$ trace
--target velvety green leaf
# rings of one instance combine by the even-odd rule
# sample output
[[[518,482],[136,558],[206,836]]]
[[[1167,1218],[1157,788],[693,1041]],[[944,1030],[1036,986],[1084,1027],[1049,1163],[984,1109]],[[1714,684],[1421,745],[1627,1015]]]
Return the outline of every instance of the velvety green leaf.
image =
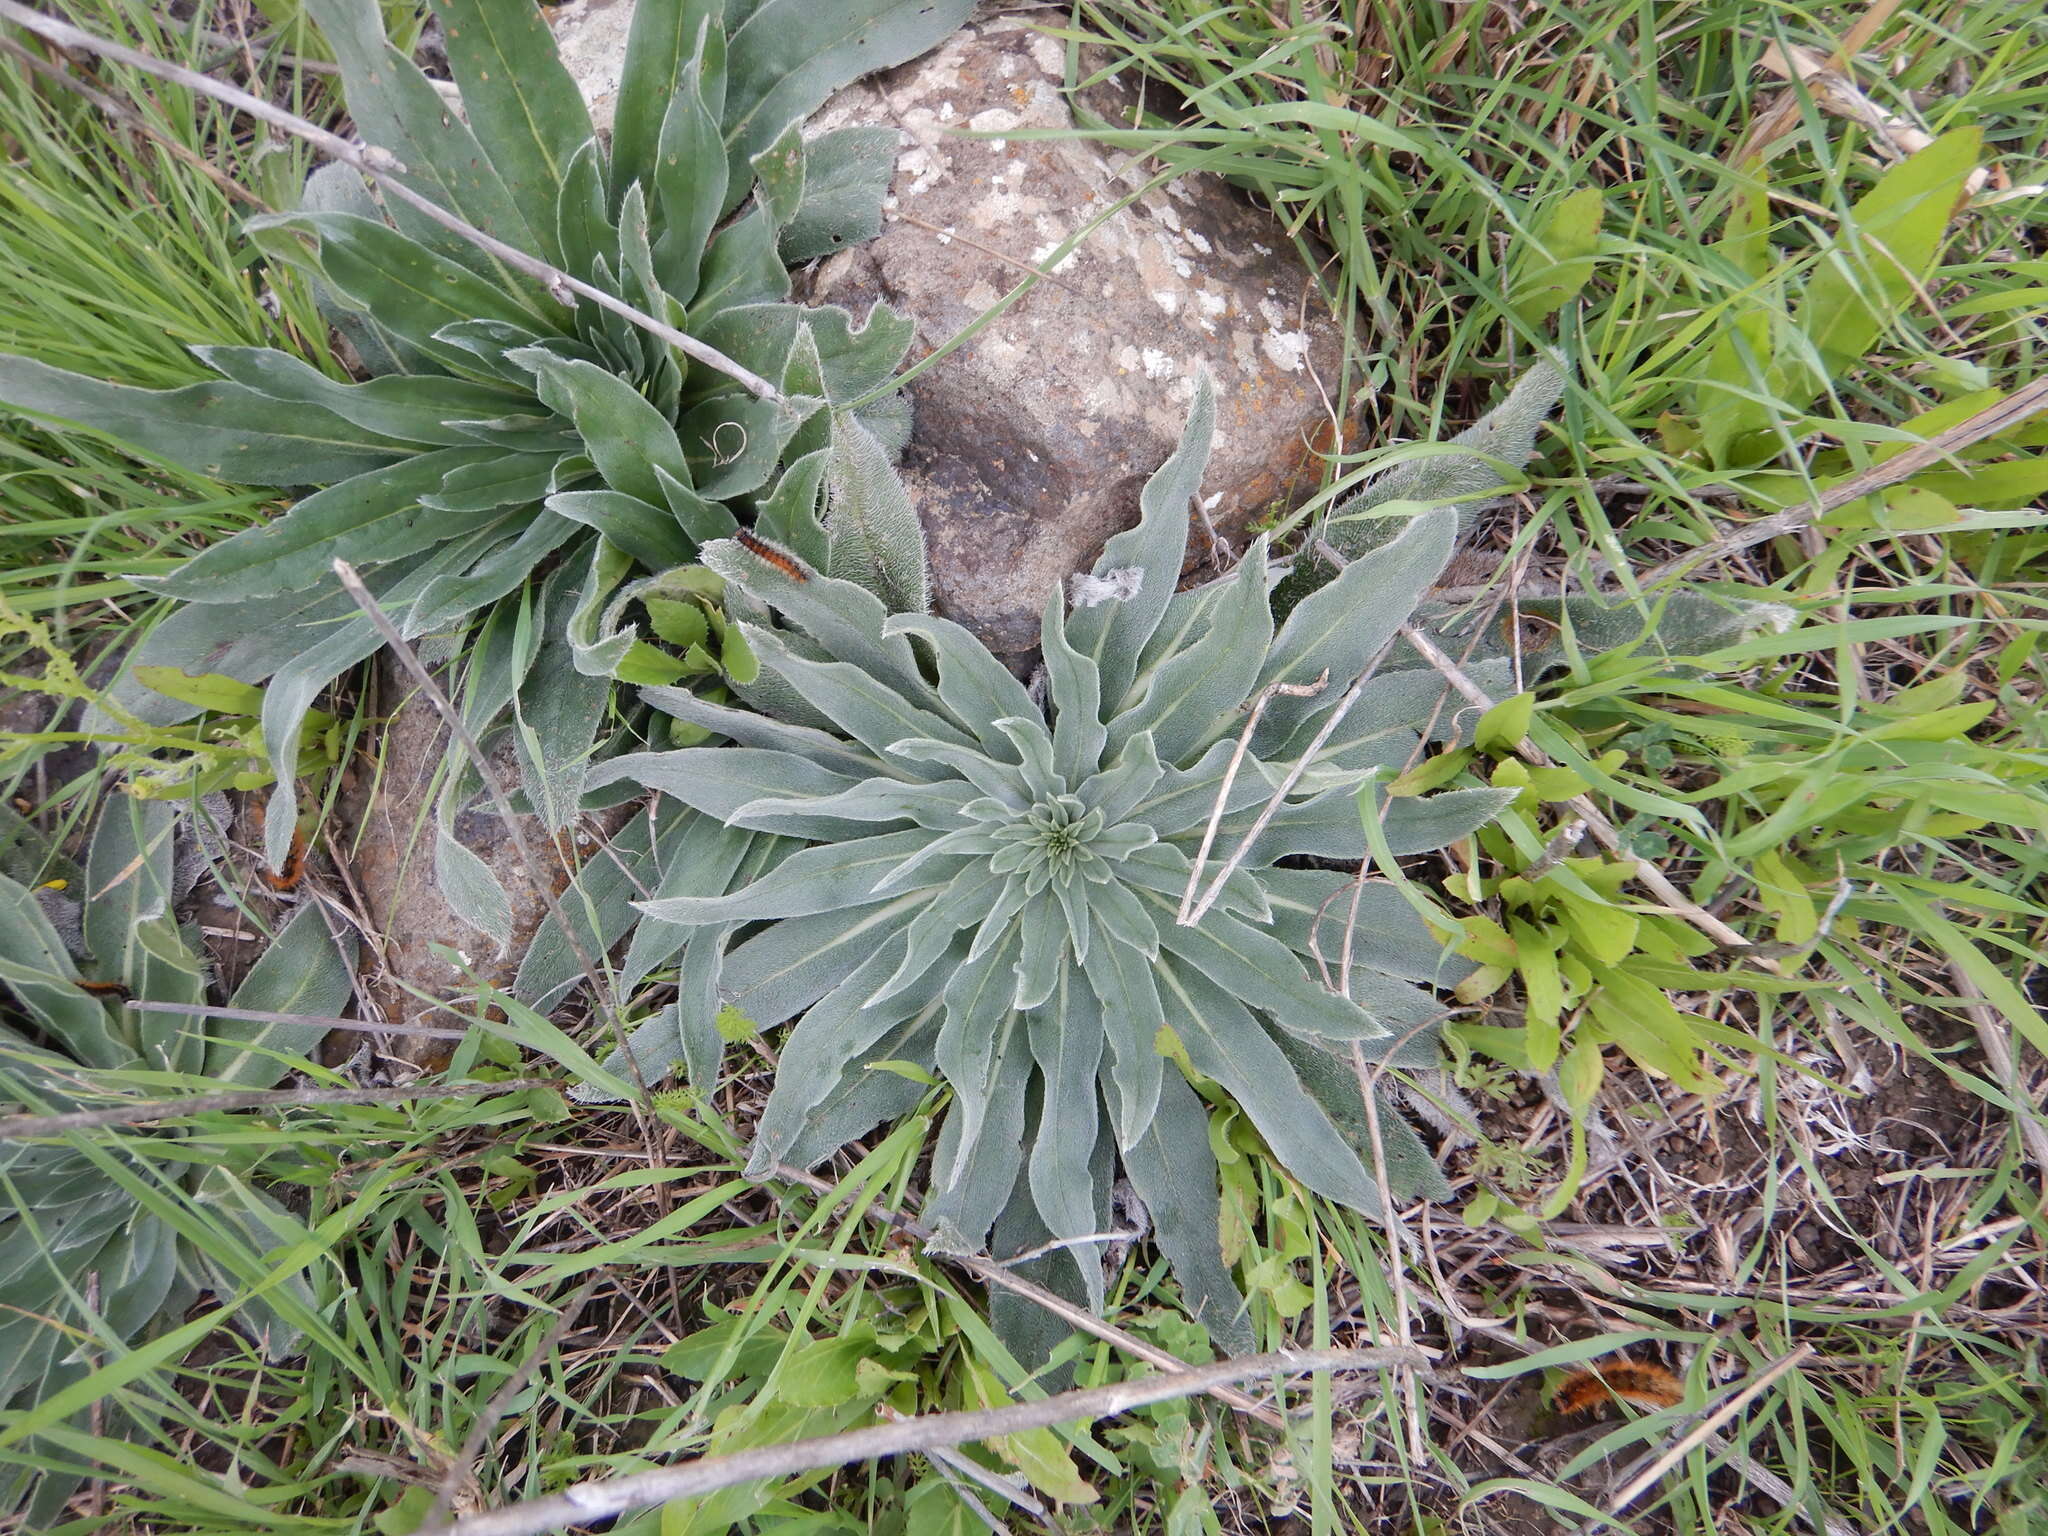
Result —
[[[1102,580],[1123,569],[1140,571],[1138,589],[1128,597],[1077,609],[1067,619],[1066,634],[1074,649],[1094,663],[1100,673],[1103,708],[1115,715],[1133,702],[1126,697],[1139,656],[1164,613],[1175,582],[1164,573],[1179,573],[1186,549],[1189,511],[1207,465],[1214,432],[1214,386],[1206,373],[1199,380],[1188,424],[1174,453],[1148,481],[1140,496],[1141,515],[1138,525],[1109,539],[1092,572]]]
[[[1450,954],[1446,942],[1433,934],[1400,890],[1384,880],[1353,881],[1348,875],[1322,870],[1265,869],[1258,876],[1270,895],[1274,935],[1299,953],[1311,952],[1311,933],[1334,972],[1344,950],[1346,927],[1351,929],[1350,950],[1355,967],[1443,987],[1453,986],[1473,969],[1471,963]]]
[[[692,483],[684,452],[674,427],[623,379],[600,367],[540,353],[533,358],[541,397],[552,409],[573,420],[589,455],[611,488],[656,506],[666,505],[662,484],[653,471],[657,465],[686,484]]]
[[[905,739],[929,739],[971,750],[969,737],[945,720],[918,707],[859,667],[840,662],[816,662],[794,655],[773,632],[747,625],[741,630],[768,672],[788,682],[805,701],[857,741],[879,755]]]
[[[730,1004],[765,1030],[784,1022],[840,983],[908,921],[928,898],[920,892],[850,908],[781,922],[736,947],[727,955],[723,986]]]
[[[926,1222],[934,1229],[930,1247],[939,1252],[973,1253],[981,1251],[989,1229],[1009,1195],[1021,1165],[1025,1091],[1032,1067],[1022,1017],[1012,1005],[1017,939],[1013,928],[1008,937],[957,969],[945,987],[945,1012],[937,1049],[937,1064],[955,1096],[933,1165],[932,1182],[936,1195],[927,1207]]]
[[[284,766],[267,802],[263,857],[272,869],[284,866],[298,814],[297,784],[291,767],[297,763],[306,714],[324,688],[343,672],[374,653],[384,643],[376,630],[350,603],[336,604],[335,612],[349,615],[323,624],[312,619],[318,608],[310,608],[296,622],[300,639],[270,675],[261,719],[265,751],[275,771]],[[488,532],[445,544],[417,563],[401,563],[364,573],[365,584],[387,611],[408,607],[437,576],[465,568],[492,540]],[[244,612],[240,604],[222,613]],[[336,586],[331,576],[321,586]]]
[[[471,465],[448,472],[437,489],[421,497],[421,506],[438,511],[457,514],[517,507],[534,507],[546,497],[558,478],[558,460],[553,455],[524,453],[492,453]]]
[[[699,292],[701,267],[711,235],[727,202],[728,168],[716,119],[723,88],[724,34],[714,17],[685,43],[696,51],[681,71],[661,121],[650,185],[659,231],[654,248],[657,274],[666,289],[679,303],[690,304]],[[714,8],[699,1],[684,8],[684,16]]]
[[[728,82],[722,122],[734,182],[742,182],[751,159],[776,140],[790,124],[804,120],[838,88],[864,75],[907,61],[937,44],[969,18],[973,0],[766,0],[742,18],[729,6]]]
[[[548,511],[593,529],[647,568],[661,570],[688,560],[695,551],[692,542],[665,505],[652,505],[634,496],[611,490],[561,492],[547,498]]]
[[[776,720],[754,712],[711,703],[681,688],[651,687],[640,690],[642,699],[676,718],[747,746],[792,753],[843,776],[861,777],[885,771],[881,760],[820,730]]]
[[[691,332],[698,331],[724,310],[786,299],[791,288],[788,273],[776,250],[776,229],[764,210],[757,207],[719,230],[706,245],[689,314]]]
[[[339,213],[301,213],[260,217],[244,226],[268,250],[288,254],[293,243],[310,241],[320,273],[343,297],[373,315],[380,326],[449,368],[469,366],[465,350],[437,340],[435,332],[450,324],[479,319],[546,331],[558,328],[539,300],[523,301],[515,289],[486,280],[461,263],[441,255],[378,220]]]
[[[651,194],[655,186],[659,152],[667,114],[674,110],[679,94],[696,86],[688,76],[690,64],[697,58],[706,24],[715,25],[720,0],[674,0],[635,8],[623,60],[610,145],[612,205],[617,208],[629,187],[639,184]],[[725,166],[722,155],[716,157],[721,184]]]
[[[341,68],[349,113],[364,141],[392,152],[408,169],[401,180],[487,232],[523,249],[537,250],[534,232],[466,122],[449,108],[424,74],[386,40],[376,0],[306,0],[306,11],[318,25]]]
[[[1031,1013],[1027,1025],[1028,1044],[1042,1081],[1041,1107],[1027,1170],[1032,1200],[1052,1235],[1065,1241],[1096,1233],[1095,1180],[1090,1164],[1097,1134],[1097,1072],[1105,1045],[1099,1002],[1085,981],[1070,967],[1065,967],[1048,1005]],[[1082,1265],[1083,1277],[1092,1280],[1090,1304],[1099,1313],[1102,1305],[1100,1266]]]
[[[1069,643],[1066,632],[1064,591],[1056,590],[1048,598],[1041,629],[1041,646],[1047,677],[1052,715],[1055,769],[1070,785],[1080,785],[1092,775],[1102,761],[1109,733],[1100,717],[1100,676],[1094,666]],[[1148,741],[1151,763],[1155,776],[1158,766],[1155,749]],[[1123,754],[1129,757],[1130,745],[1127,741]]]
[[[632,898],[638,894],[630,873],[645,857],[655,834],[652,822],[659,812],[637,814],[612,840],[606,853],[585,862],[560,902],[584,954],[598,959],[609,953],[633,922]],[[552,912],[538,927],[515,977],[511,991],[543,1016],[549,1013],[584,979],[583,969],[561,921]]]
[[[461,90],[464,114],[517,206],[544,207],[554,200],[571,156],[595,135],[580,92],[561,61],[551,31],[532,0],[433,0],[452,72]],[[560,253],[550,247],[538,253],[555,260]]]
[[[883,201],[895,170],[897,134],[891,127],[838,129],[807,142],[801,200],[790,217],[782,220],[778,248],[784,262],[792,267],[876,237],[881,233]]]
[[[938,697],[953,718],[969,728],[986,748],[1013,756],[1007,735],[992,725],[994,721],[1006,718],[1036,719],[1040,713],[1023,684],[968,631],[950,620],[929,614],[898,614],[889,617],[883,627],[888,635],[914,635],[926,642],[938,673]]]
[[[761,862],[756,845],[777,841],[745,829],[729,827],[709,815],[693,815],[671,820],[656,849],[659,873],[651,895],[658,900],[719,895],[732,888],[732,881],[749,861]],[[690,927],[645,918],[637,924],[621,970],[620,990],[633,993],[652,971],[672,958],[691,934]]]
[[[1303,1090],[1291,1065],[1239,1001],[1188,966],[1164,961],[1157,970],[1168,1019],[1197,1070],[1221,1084],[1240,1104],[1281,1163],[1318,1194],[1372,1216],[1380,1211],[1379,1191],[1353,1151]]]
[[[783,1042],[773,1089],[757,1126],[748,1169],[749,1177],[766,1177],[802,1135],[810,1115],[887,1032],[924,1009],[937,989],[936,978],[887,998],[871,1001],[882,981],[902,962],[903,942],[899,935],[875,950],[848,977],[805,1013]]]
[[[514,724],[514,741],[520,766],[522,787],[548,832],[556,834],[573,822],[580,810],[584,778],[611,692],[606,678],[586,676],[577,665],[569,635],[561,627],[550,626],[518,696]],[[568,568],[563,566],[553,581],[558,585]],[[550,609],[560,601],[550,594]]]
[[[930,578],[922,527],[899,479],[875,437],[852,415],[835,416],[830,473],[830,507],[826,520],[831,573],[869,588],[895,611],[921,613],[930,611]]]
[[[509,950],[513,936],[513,923],[509,897],[486,863],[457,838],[451,826],[436,824],[433,847],[435,882],[451,913],[492,940],[501,958]]]
[[[756,182],[756,199],[779,231],[793,219],[804,197],[806,168],[805,146],[801,122],[792,122],[775,140],[752,157],[751,166]]]
[[[194,355],[224,376],[278,402],[294,402],[330,413],[382,437],[419,445],[461,446],[473,440],[446,424],[453,418],[498,416],[529,402],[526,394],[497,385],[446,376],[388,376],[351,384],[335,381],[298,358],[269,348],[204,346],[193,348]]]
[[[1177,653],[1146,681],[1138,702],[1109,722],[1109,748],[1114,751],[1140,729],[1151,732],[1161,762],[1175,765],[1200,752],[1225,732],[1235,734],[1242,730],[1242,713],[1272,639],[1272,616],[1266,593],[1267,544],[1262,534],[1225,584],[1226,589],[1211,609],[1211,622],[1199,640]]]
[[[753,747],[685,748],[674,752],[627,754],[597,765],[586,778],[587,791],[625,780],[673,797],[697,810],[726,822],[744,803],[769,797],[826,796],[854,787],[858,781],[814,764],[793,752]],[[835,831],[823,836],[863,835],[867,829],[853,823],[834,823]]]
[[[1351,561],[1335,580],[1296,604],[1276,638],[1255,682],[1259,690],[1273,684],[1311,685],[1326,671],[1331,682],[1313,697],[1276,696],[1269,701],[1259,734],[1262,741],[1284,740],[1290,728],[1310,715],[1326,713],[1391,638],[1439,576],[1456,543],[1458,513],[1443,508],[1409,521],[1394,540]],[[1354,711],[1357,727],[1383,718],[1383,709],[1371,708],[1364,693]]]
[[[350,997],[357,949],[353,933],[345,929],[342,944],[328,929],[321,906],[308,902],[285,924],[257,959],[230,1001],[236,1009],[328,1018],[338,1014]],[[264,1053],[270,1051],[308,1058],[330,1030],[325,1023],[209,1019],[204,1073],[215,1082],[267,1088],[290,1068]]]
[[[1084,970],[1090,985],[1100,1001],[1100,1014],[1112,1063],[1108,1083],[1118,1146],[1128,1151],[1144,1133],[1158,1102],[1164,1062],[1154,1042],[1165,1017],[1156,989],[1151,958],[1139,949],[1121,944],[1092,945]]]
[[[909,698],[928,705],[939,701],[922,673],[909,641],[889,625],[889,611],[878,598],[861,586],[799,569],[793,574],[739,544],[729,541],[706,547],[701,558],[705,566],[772,607],[821,644],[836,659],[862,668]]]
[[[784,860],[772,873],[744,890],[721,896],[652,900],[639,903],[641,910],[664,921],[689,924],[732,923],[811,915],[872,899],[874,886],[886,872],[931,841],[922,828],[863,837],[803,849]],[[935,871],[930,884],[942,884],[958,870],[948,862]]]
[[[816,1106],[783,1158],[793,1166],[812,1168],[850,1142],[915,1108],[927,1091],[924,1084],[876,1064],[885,1062],[900,1063],[930,1072],[934,1065],[937,1005],[936,1001],[874,1042],[866,1054],[867,1063],[843,1077],[841,1083]]]
[[[1303,962],[1278,939],[1214,910],[1199,923],[1185,927],[1159,918],[1162,946],[1208,977],[1223,992],[1272,1015],[1291,1030],[1339,1040],[1384,1036],[1389,1030],[1348,999],[1326,989],[1304,969]]]
[[[439,488],[448,474],[502,459],[493,450],[472,447],[435,450],[351,478],[299,501],[284,515],[244,530],[194,556],[155,584],[161,592],[189,601],[223,602],[272,597],[303,590],[331,578],[332,561],[343,558],[360,567],[401,559],[481,528],[503,516],[498,506],[457,514],[422,507],[421,499]]]
[[[689,482],[705,497],[716,502],[758,490],[767,483],[779,459],[789,421],[778,404],[730,392],[715,397],[687,410],[675,428],[687,461]]]
[[[1176,1071],[1164,1082],[1143,1135],[1125,1149],[1124,1163],[1134,1189],[1147,1206],[1154,1240],[1170,1261],[1187,1309],[1207,1326],[1218,1348],[1226,1354],[1245,1353],[1255,1347],[1251,1328],[1244,1315],[1244,1300],[1221,1256],[1217,1168],[1209,1137],[1207,1112],[1201,1101]]]
[[[109,1030],[105,1004],[77,988],[78,970],[29,888],[0,873],[0,981],[62,1049],[87,1066],[110,1067],[125,1064],[133,1055]],[[9,1035],[0,1025],[0,1042]]]
[[[274,401],[244,385],[214,380],[158,392],[111,384],[50,367],[27,358],[0,354],[0,406],[89,427],[149,456],[229,482],[256,485],[299,485],[340,481],[411,456],[416,450],[305,401]]]
[[[516,514],[508,523],[508,535],[464,564],[461,569],[438,573],[419,589],[401,623],[401,632],[408,640],[432,633],[494,602],[522,584],[554,552],[580,533],[581,525],[540,508],[522,527]]]
[[[1376,1126],[1365,1114],[1359,1075],[1349,1043],[1325,1045],[1276,1032],[1271,1037],[1292,1066],[1302,1084],[1377,1181],[1383,1167],[1385,1183],[1397,1200],[1449,1200],[1453,1191],[1435,1156],[1400,1111],[1398,1094],[1385,1085],[1376,1090],[1377,1147],[1373,1133]],[[1387,1042],[1365,1042],[1360,1048],[1368,1066],[1377,1059]],[[1426,1042],[1421,1054],[1433,1064],[1437,1048],[1433,1040]]]

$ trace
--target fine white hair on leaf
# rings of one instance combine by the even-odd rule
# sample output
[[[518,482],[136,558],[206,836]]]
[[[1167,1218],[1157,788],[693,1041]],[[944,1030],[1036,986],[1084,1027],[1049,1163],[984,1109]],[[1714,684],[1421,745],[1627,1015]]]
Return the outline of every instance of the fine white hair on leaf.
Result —
[[[1070,578],[1069,589],[1070,601],[1076,609],[1092,608],[1111,601],[1128,601],[1141,591],[1145,574],[1141,567],[1114,568],[1101,576],[1078,572]]]

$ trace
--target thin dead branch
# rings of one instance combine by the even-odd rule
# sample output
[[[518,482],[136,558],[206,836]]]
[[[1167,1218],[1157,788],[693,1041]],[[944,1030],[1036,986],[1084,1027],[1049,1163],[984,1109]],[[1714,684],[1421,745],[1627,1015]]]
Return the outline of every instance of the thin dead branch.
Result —
[[[1840,482],[1808,502],[1752,522],[1655,567],[1639,579],[1644,589],[1681,576],[1699,567],[1779,537],[1800,532],[1822,516],[1946,460],[1964,448],[2007,431],[2048,408],[2048,378],[2037,379],[1942,432]]]
[[[557,1494],[529,1500],[424,1532],[421,1536],[527,1536],[562,1527],[585,1526],[632,1509],[704,1494],[741,1483],[1017,1434],[1074,1421],[1091,1422],[1152,1404],[1263,1376],[1296,1376],[1318,1371],[1383,1369],[1411,1353],[1397,1350],[1313,1350],[1255,1355],[992,1409],[942,1413],[693,1461],[684,1465],[577,1484]]]
[[[0,18],[59,45],[99,55],[217,100],[303,140],[328,157],[347,164],[426,217],[516,270],[539,281],[549,294],[566,305],[581,297],[661,338],[691,358],[732,378],[760,398],[775,403],[783,397],[773,384],[720,351],[605,292],[473,226],[398,180],[407,169],[391,152],[378,146],[358,145],[254,95],[181,66],[172,64],[43,14],[15,0],[0,0]]]

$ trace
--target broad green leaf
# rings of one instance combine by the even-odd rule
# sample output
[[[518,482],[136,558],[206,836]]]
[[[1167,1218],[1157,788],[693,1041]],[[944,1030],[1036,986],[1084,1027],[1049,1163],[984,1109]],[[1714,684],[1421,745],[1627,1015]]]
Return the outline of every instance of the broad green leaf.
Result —
[[[402,180],[488,233],[529,251],[537,248],[532,228],[465,121],[452,111],[420,69],[386,40],[376,0],[304,0],[306,11],[318,25],[341,68],[348,111],[364,141],[392,152],[408,169]],[[426,225],[425,219],[393,200],[397,217]]]
[[[1862,359],[1893,317],[1912,302],[1916,287],[1924,281],[1947,236],[1949,222],[1963,196],[1965,181],[1982,159],[1982,132],[1975,127],[1954,129],[1887,170],[1851,210],[1844,232],[1809,283],[1799,318],[1808,339],[1830,376],[1836,377]],[[1801,394],[1810,399],[1828,380],[1805,377]]]
[[[654,196],[660,146],[668,113],[674,110],[679,94],[696,86],[687,76],[707,25],[717,26],[723,0],[675,0],[671,3],[636,6],[624,56],[610,143],[611,203],[616,209],[629,188],[637,184]],[[725,164],[721,155],[717,163],[722,184]]]
[[[1173,766],[1187,762],[1224,735],[1236,736],[1243,728],[1242,710],[1252,693],[1273,638],[1273,620],[1266,587],[1267,545],[1261,534],[1210,608],[1210,621],[1200,638],[1178,651],[1152,674],[1140,700],[1109,723],[1108,750],[1115,751],[1140,730],[1152,734],[1160,761]]]
[[[531,359],[536,368],[540,396],[549,406],[574,421],[590,458],[611,488],[656,506],[667,505],[662,486],[654,471],[657,465],[687,485],[691,483],[687,461],[673,425],[650,405],[626,380],[600,367],[536,352]]]
[[[448,368],[460,370],[470,364],[464,349],[436,340],[436,332],[446,325],[482,319],[525,328],[556,329],[538,301],[513,296],[520,291],[485,279],[460,262],[440,254],[379,221],[345,213],[301,213],[260,217],[244,226],[264,249],[289,257],[296,245],[310,244],[310,258],[326,281],[344,298],[375,317],[377,324]]]
[[[897,134],[891,127],[839,129],[806,142],[802,197],[791,218],[783,220],[777,248],[784,262],[792,267],[878,237],[881,231],[883,203],[895,169]]]
[[[1072,966],[1066,966],[1048,1005],[1030,1015],[1027,1026],[1029,1045],[1042,1082],[1042,1107],[1026,1171],[1033,1202],[1051,1235],[1068,1241],[1096,1233],[1095,1178],[1090,1164],[1097,1135],[1097,1071],[1105,1048],[1100,1006],[1093,992]],[[1090,1306],[1099,1312],[1103,1302],[1100,1264],[1081,1264],[1084,1280],[1090,1283]]]
[[[412,456],[415,449],[304,401],[277,401],[232,381],[207,381],[161,392],[132,388],[65,372],[22,357],[0,354],[0,406],[91,428],[153,458],[226,481],[254,485],[301,485],[341,481]]]
[[[651,504],[631,495],[612,490],[566,491],[547,498],[548,511],[597,531],[618,548],[649,569],[661,570],[688,560],[695,552],[692,542],[666,506]]]
[[[1282,1164],[1316,1193],[1369,1215],[1378,1214],[1381,1203],[1376,1185],[1323,1112],[1304,1093],[1294,1070],[1239,1000],[1185,964],[1164,961],[1156,968],[1168,1022],[1182,1041],[1195,1068],[1222,1085],[1243,1108]]]
[[[345,932],[340,944],[327,927],[323,908],[308,902],[287,922],[258,958],[231,1000],[231,1006],[243,1010],[315,1016],[315,1022],[208,1019],[205,1075],[218,1082],[266,1088],[291,1068],[265,1052],[309,1057],[330,1029],[323,1019],[336,1015],[350,998],[356,946],[353,932]]]
[[[682,69],[662,117],[649,187],[660,230],[654,245],[655,268],[664,287],[679,303],[690,304],[698,293],[701,264],[712,233],[727,203],[728,167],[716,118],[723,90],[724,33],[714,15],[702,25],[701,35],[683,40],[696,51]],[[698,11],[699,5],[685,7],[685,15]]]
[[[560,59],[551,31],[532,0],[432,0],[440,21],[450,66],[461,89],[464,113],[515,203],[523,207],[546,207],[554,200],[571,156],[595,134],[580,93]],[[557,260],[559,253],[550,247],[536,254]]]
[[[1077,609],[1067,618],[1066,635],[1075,650],[1099,672],[1102,707],[1112,715],[1122,712],[1139,655],[1164,614],[1174,583],[1164,575],[1171,570],[1176,580],[1185,554],[1190,507],[1199,490],[1214,438],[1214,382],[1205,374],[1199,379],[1187,426],[1173,455],[1149,478],[1140,495],[1140,523],[1109,539],[1091,574],[1105,580],[1117,571],[1137,570],[1139,586],[1129,597]]]
[[[1207,1326],[1220,1351],[1231,1355],[1253,1349],[1253,1332],[1244,1314],[1244,1301],[1221,1254],[1216,1163],[1208,1132],[1208,1116],[1201,1101],[1176,1070],[1162,1082],[1155,1109],[1138,1140],[1125,1148],[1124,1163],[1133,1186],[1149,1211],[1154,1240],[1170,1261],[1187,1309]]]
[[[1508,286],[1510,311],[1526,324],[1535,325],[1578,296],[1593,274],[1603,212],[1602,193],[1596,188],[1584,187],[1563,197],[1537,227],[1529,244],[1512,264]]]
[[[154,584],[168,595],[193,602],[239,602],[303,591],[330,579],[336,558],[362,568],[399,560],[496,523],[504,514],[497,506],[457,514],[422,506],[449,474],[503,458],[491,449],[474,447],[435,450],[353,477],[304,498],[283,515],[247,529],[199,553]]]
[[[901,481],[876,438],[854,416],[842,412],[834,417],[829,477],[830,501],[825,523],[832,574],[870,589],[896,612],[928,613],[931,605],[930,577],[923,531]]]
[[[734,183],[742,183],[752,158],[776,140],[788,126],[806,118],[836,90],[861,76],[902,63],[933,47],[968,19],[974,0],[765,0],[733,25],[727,49],[728,82],[721,124]]]

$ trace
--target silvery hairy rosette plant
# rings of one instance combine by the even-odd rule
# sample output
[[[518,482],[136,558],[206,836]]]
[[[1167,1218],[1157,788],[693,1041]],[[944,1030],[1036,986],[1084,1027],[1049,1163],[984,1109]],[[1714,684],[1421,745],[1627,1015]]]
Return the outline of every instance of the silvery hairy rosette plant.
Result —
[[[758,616],[744,633],[761,669],[751,713],[653,688],[651,699],[732,744],[625,756],[598,769],[590,787],[631,779],[729,828],[774,835],[763,873],[725,893],[641,901],[646,920],[687,933],[700,961],[685,966],[684,1013],[731,1006],[765,1029],[793,1021],[757,1132],[749,1171],[814,1164],[921,1097],[905,1065],[936,1075],[951,1089],[926,1214],[941,1250],[1010,1252],[1105,1231],[1113,1167],[1121,1163],[1195,1312],[1232,1346],[1249,1338],[1219,1245],[1217,1175],[1196,1077],[1232,1095],[1284,1165],[1314,1191],[1363,1212],[1379,1208],[1378,1165],[1404,1194],[1443,1190],[1432,1155],[1390,1103],[1369,1148],[1356,1059],[1430,1065],[1445,951],[1394,887],[1309,861],[1360,862],[1368,851],[1357,791],[1371,773],[1405,762],[1443,711],[1444,681],[1411,661],[1373,666],[1452,552],[1457,514],[1433,510],[1300,602],[1275,630],[1263,538],[1225,580],[1175,592],[1214,422],[1205,384],[1180,447],[1144,490],[1140,524],[1108,541],[1091,591],[1121,593],[1073,609],[1055,592],[1044,611],[1044,704],[964,628],[924,612],[894,613],[864,587],[732,540],[707,545],[703,559]],[[1470,789],[1369,803],[1392,855],[1440,849],[1491,818],[1514,792]],[[632,1042],[646,1076],[664,1073],[677,1053],[673,1011]],[[1182,922],[1183,901],[1247,844],[1208,911]],[[1086,1244],[1072,1250],[1091,1301],[1102,1299],[1102,1264]],[[1264,698],[1255,732],[1232,773],[1253,701]],[[1196,871],[1198,848],[1220,803],[1213,850]],[[1348,945],[1349,995],[1331,988]],[[1288,767],[1303,771],[1269,809]]]
[[[305,0],[335,61],[352,125],[400,183],[483,232],[706,346],[768,384],[766,396],[634,322],[498,258],[338,163],[314,173],[298,210],[251,221],[250,238],[272,262],[305,275],[368,377],[338,381],[286,352],[238,346],[197,349],[209,376],[179,389],[147,391],[0,354],[0,405],[102,430],[132,450],[233,483],[284,487],[295,499],[281,514],[138,581],[180,602],[138,651],[136,663],[265,684],[261,738],[277,777],[265,829],[268,862],[284,860],[298,812],[294,768],[308,712],[322,691],[382,644],[331,573],[337,557],[351,562],[402,633],[436,660],[454,655],[465,710],[478,731],[514,719],[522,790],[554,830],[577,814],[576,778],[605,731],[614,676],[644,683],[669,652],[621,630],[635,570],[658,574],[692,561],[698,546],[774,511],[801,518],[820,496],[830,453],[902,442],[908,409],[887,387],[910,342],[911,321],[878,305],[869,315],[791,303],[790,268],[876,235],[894,162],[896,130],[856,127],[805,139],[801,124],[839,86],[929,49],[966,19],[972,0],[642,0],[634,12],[611,135],[600,137],[534,0],[436,0],[457,101],[387,40],[376,0]],[[450,831],[459,793],[478,786],[458,770],[439,809],[436,870],[463,914],[503,943],[510,938],[504,894]],[[156,725],[191,718],[198,706],[152,691],[130,670],[115,686],[120,705]],[[684,626],[668,681],[689,671],[690,615],[674,610]]]

